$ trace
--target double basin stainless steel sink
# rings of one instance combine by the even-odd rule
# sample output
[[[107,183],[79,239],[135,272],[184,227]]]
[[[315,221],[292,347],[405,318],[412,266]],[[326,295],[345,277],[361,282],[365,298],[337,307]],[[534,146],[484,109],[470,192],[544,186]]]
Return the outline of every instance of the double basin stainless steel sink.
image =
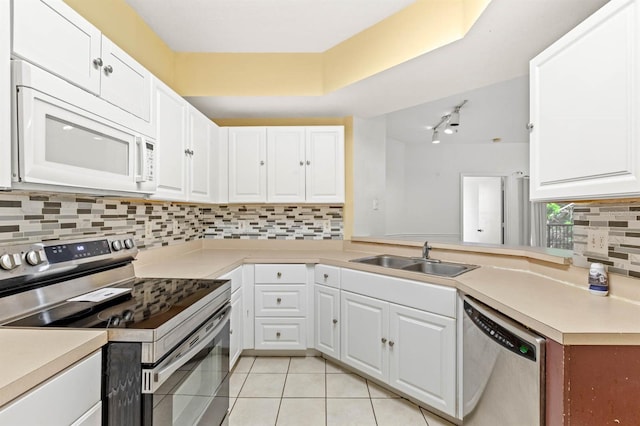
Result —
[[[477,265],[443,262],[438,260],[430,259],[406,257],[393,255],[386,255],[386,254],[351,260],[351,262],[366,264],[388,268],[421,273],[451,278],[479,267]]]

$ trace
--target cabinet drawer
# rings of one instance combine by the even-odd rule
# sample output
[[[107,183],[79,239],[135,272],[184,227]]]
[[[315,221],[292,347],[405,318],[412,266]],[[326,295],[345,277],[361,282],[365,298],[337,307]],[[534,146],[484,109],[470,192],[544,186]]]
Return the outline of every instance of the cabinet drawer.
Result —
[[[69,425],[80,418],[100,401],[101,395],[101,351],[98,351],[82,360],[0,409],[0,424],[5,425]]]
[[[255,317],[267,316],[290,317],[298,317],[306,315],[306,299],[307,294],[306,289],[306,285],[303,284],[285,285],[255,285]]]
[[[278,283],[306,283],[306,266],[303,264],[264,264],[260,265],[255,265],[255,283],[258,284],[263,283],[267,284]]]
[[[255,349],[306,349],[306,320],[303,318],[260,318],[255,320]]]
[[[340,283],[341,279],[340,268],[331,266],[321,265],[316,265],[314,271],[314,279],[315,283],[324,285],[335,288],[340,288]]]

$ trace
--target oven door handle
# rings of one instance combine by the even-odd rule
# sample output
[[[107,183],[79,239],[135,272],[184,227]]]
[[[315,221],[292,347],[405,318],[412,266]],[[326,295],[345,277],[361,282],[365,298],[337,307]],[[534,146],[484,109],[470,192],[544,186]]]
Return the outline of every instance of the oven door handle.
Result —
[[[176,350],[180,351],[184,349],[186,351],[170,358],[167,365],[160,365],[152,370],[147,370],[153,376],[153,384],[150,385],[151,389],[146,389],[143,383],[143,393],[153,393],[177,370],[192,359],[192,357],[208,345],[215,336],[219,334],[229,319],[231,308],[229,305],[217,319],[217,325],[204,334],[200,333],[212,324],[208,322],[195,333],[180,347]],[[143,369],[143,377],[146,373]]]

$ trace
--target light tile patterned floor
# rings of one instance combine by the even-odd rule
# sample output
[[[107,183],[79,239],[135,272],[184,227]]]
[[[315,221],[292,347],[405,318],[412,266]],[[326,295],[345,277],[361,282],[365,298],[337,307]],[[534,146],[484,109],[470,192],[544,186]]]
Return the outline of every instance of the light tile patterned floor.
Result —
[[[230,380],[230,400],[231,412],[229,426],[300,426],[388,426],[453,426],[452,424],[424,410],[387,390],[320,357],[242,357],[237,363]]]

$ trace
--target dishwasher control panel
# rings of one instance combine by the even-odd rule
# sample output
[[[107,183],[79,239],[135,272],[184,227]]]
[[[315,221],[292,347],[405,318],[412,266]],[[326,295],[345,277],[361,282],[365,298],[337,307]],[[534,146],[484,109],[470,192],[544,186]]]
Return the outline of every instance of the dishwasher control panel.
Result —
[[[508,350],[532,361],[536,361],[536,350],[534,345],[522,339],[484,315],[465,301],[464,304],[464,309],[466,313],[477,327],[489,337]]]

